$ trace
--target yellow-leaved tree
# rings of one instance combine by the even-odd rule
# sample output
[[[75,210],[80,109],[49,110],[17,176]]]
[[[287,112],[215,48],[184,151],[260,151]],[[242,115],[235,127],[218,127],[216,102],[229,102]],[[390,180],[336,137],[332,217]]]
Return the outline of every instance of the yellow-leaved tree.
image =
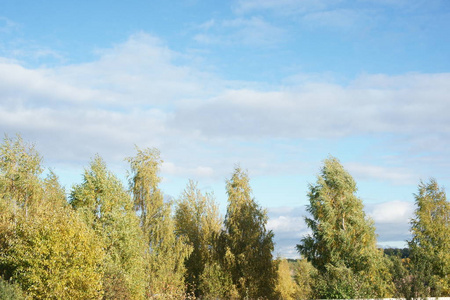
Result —
[[[66,205],[65,193],[63,188],[59,185],[57,177],[52,173],[44,180],[39,177],[42,173],[41,158],[33,146],[26,145],[20,137],[13,139],[6,137],[0,148],[0,275],[19,285],[26,294],[34,299],[98,299],[102,297],[101,265],[103,258],[103,251],[93,232],[70,207]]]
[[[191,252],[191,247],[185,243],[185,238],[175,234],[175,223],[171,214],[172,202],[164,202],[163,195],[158,186],[161,180],[159,176],[159,169],[162,162],[158,149],[149,149],[142,150],[138,149],[135,157],[131,157],[127,159],[131,166],[131,171],[129,175],[129,186],[133,199],[135,212],[140,216],[140,224],[144,237],[146,256],[146,263],[147,296],[151,298],[156,297],[167,299],[179,299],[183,297],[186,291],[184,277],[186,268],[184,264],[185,260]]]

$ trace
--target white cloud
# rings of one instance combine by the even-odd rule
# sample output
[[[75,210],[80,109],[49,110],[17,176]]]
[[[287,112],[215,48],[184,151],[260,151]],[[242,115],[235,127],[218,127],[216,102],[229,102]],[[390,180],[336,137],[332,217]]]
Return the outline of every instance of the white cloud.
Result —
[[[274,233],[275,249],[274,254],[282,257],[291,258],[298,258],[299,255],[296,249],[295,245],[300,243],[301,238],[310,232],[304,221],[304,216],[306,213],[304,207],[271,207],[268,211],[269,220],[267,224],[267,229],[272,230]]]
[[[380,83],[371,85],[371,81],[377,81],[378,75],[366,75],[357,79],[348,86],[325,83],[307,83],[298,87],[276,91],[264,92],[244,89],[230,90],[206,101],[194,105],[174,115],[173,125],[178,127],[182,124],[189,128],[198,130],[206,136],[277,137],[308,138],[333,137],[342,137],[353,135],[388,133],[411,135],[441,132],[443,139],[450,134],[450,121],[446,113],[450,107],[446,97],[450,91],[450,87],[446,83],[450,78],[450,74],[408,74],[394,77],[385,76],[384,85]]]
[[[376,223],[397,224],[407,224],[412,217],[414,210],[414,205],[412,202],[400,201],[392,201],[378,204],[371,205],[370,210],[368,214],[373,218]]]
[[[390,201],[382,203],[366,205],[367,214],[375,221],[376,231],[378,235],[378,242],[382,245],[388,245],[401,247],[405,246],[406,240],[410,239],[410,220],[413,216],[414,210],[414,202],[398,201]]]
[[[199,166],[191,168],[187,168],[180,166],[178,166],[171,162],[164,162],[161,167],[161,171],[166,174],[184,177],[199,178],[209,178],[214,177],[214,169],[210,167],[203,166]]]
[[[283,86],[258,88],[252,83],[226,81],[189,64],[189,56],[171,50],[159,39],[144,33],[131,36],[129,40],[110,49],[99,51],[98,61],[53,68],[27,68],[14,61],[0,59],[0,127],[8,134],[22,133],[25,139],[38,142],[44,156],[57,161],[87,159],[98,153],[111,160],[118,161],[133,153],[133,145],[159,147],[166,161],[173,163],[175,167],[166,169],[168,173],[191,177],[213,176],[224,179],[233,163],[240,162],[257,174],[277,172],[275,162],[279,154],[271,153],[267,146],[275,140],[295,141],[309,139],[327,139],[378,134],[401,136],[401,145],[423,150],[433,138],[433,151],[445,158],[450,134],[450,120],[447,116],[450,74],[361,75],[346,86],[319,77]],[[409,183],[413,175],[406,175],[407,171],[402,165],[387,169],[363,164],[349,165],[360,176],[370,178],[383,178],[393,182]],[[280,169],[299,167],[299,162],[286,161],[277,165]]]
[[[402,168],[394,167],[384,167],[376,165],[371,165],[359,163],[351,162],[344,165],[348,170],[355,178],[367,180],[379,180],[391,182],[398,184],[413,184],[417,183],[420,178],[417,174],[412,173],[411,169]]]

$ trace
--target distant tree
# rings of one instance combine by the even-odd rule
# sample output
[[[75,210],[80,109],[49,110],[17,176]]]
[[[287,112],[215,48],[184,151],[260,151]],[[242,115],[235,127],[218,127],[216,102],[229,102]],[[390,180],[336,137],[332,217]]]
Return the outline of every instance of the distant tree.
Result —
[[[382,251],[377,249],[374,223],[365,216],[362,202],[355,194],[357,187],[353,179],[336,158],[330,157],[324,161],[324,165],[315,185],[310,185],[308,195],[310,203],[307,210],[313,217],[304,219],[313,233],[302,239],[297,247],[300,254],[308,260],[317,269],[320,278],[316,283],[315,289],[318,297],[325,298],[383,297],[389,294],[389,274]]]
[[[224,224],[226,229],[222,232],[220,249],[224,269],[230,271],[233,284],[235,285],[241,297],[258,298],[273,298],[275,294],[276,274],[276,268],[272,256],[272,252],[274,248],[273,235],[272,231],[265,229],[268,219],[266,211],[261,208],[251,196],[251,190],[247,173],[237,167],[234,172],[230,180],[227,181],[228,206]]]
[[[175,215],[176,227],[176,231],[178,235],[185,237],[186,243],[192,247],[193,251],[185,261],[186,271],[186,281],[188,288],[188,292],[194,292],[197,297],[205,294],[201,289],[202,284],[201,280],[204,269],[207,264],[213,264],[215,255],[216,245],[216,240],[221,228],[221,221],[219,215],[218,208],[214,202],[214,198],[212,194],[204,194],[197,188],[197,184],[190,180],[188,185],[178,201]]]
[[[182,298],[185,292],[184,276],[186,271],[184,262],[191,252],[191,247],[185,243],[185,239],[176,235],[175,230],[175,223],[171,213],[172,203],[165,203],[161,192],[158,186],[161,180],[159,176],[159,169],[162,162],[158,149],[147,149],[143,150],[137,149],[137,155],[126,159],[131,164],[131,171],[128,177],[130,190],[133,196],[134,208],[137,213],[140,217],[140,225],[144,234],[144,239],[146,246],[146,251],[148,294],[152,297],[157,295],[164,298]]]
[[[411,227],[412,239],[408,242],[411,250],[411,260],[413,267],[413,275],[422,280],[415,280],[415,286],[423,288],[417,291],[418,296],[450,296],[450,204],[446,199],[445,190],[440,188],[436,180],[432,179],[427,183],[420,182],[418,192],[415,196],[416,211],[414,217],[411,221]]]
[[[407,258],[409,257],[410,253],[410,249],[408,248],[384,248],[383,251],[385,255],[390,256],[396,256],[402,258],[402,259]]]
[[[296,295],[298,288],[295,281],[293,279],[289,265],[288,261],[285,259],[277,259],[278,268],[277,269],[277,278],[276,291],[280,299],[286,300],[297,299]]]
[[[91,163],[89,168],[85,170],[82,183],[74,186],[70,196],[70,203],[83,217],[86,223],[94,229],[105,250],[104,271],[104,277],[105,297],[112,299],[138,299],[144,296],[145,290],[144,246],[142,232],[139,225],[139,219],[134,212],[132,199],[118,179],[108,170],[105,163],[100,157],[96,156]],[[120,291],[120,294],[115,294],[114,291]]]

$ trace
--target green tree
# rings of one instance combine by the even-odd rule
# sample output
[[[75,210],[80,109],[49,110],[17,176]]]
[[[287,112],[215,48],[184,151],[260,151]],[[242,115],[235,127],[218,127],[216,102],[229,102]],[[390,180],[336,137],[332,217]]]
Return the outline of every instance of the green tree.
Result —
[[[362,202],[355,194],[357,189],[356,184],[351,176],[342,166],[336,158],[331,157],[326,160],[315,185],[310,185],[308,195],[310,203],[307,209],[313,218],[305,218],[306,223],[313,233],[302,239],[297,247],[299,252],[317,269],[320,277],[315,287],[319,297],[328,298],[382,297],[389,294],[389,274],[383,254],[376,246],[376,238],[374,224],[365,215]]]
[[[144,247],[142,231],[139,226],[139,219],[134,212],[132,199],[121,183],[107,168],[105,162],[97,155],[91,163],[89,169],[85,170],[82,183],[74,186],[70,196],[70,203],[83,217],[86,223],[93,228],[102,243],[105,250],[104,271],[104,277],[105,297],[112,299],[138,299],[143,297],[145,292],[144,264]]]
[[[415,287],[422,286],[421,291],[417,291],[418,296],[450,296],[450,204],[446,199],[446,195],[444,189],[440,188],[436,180],[432,179],[427,183],[420,182],[418,194],[415,194],[415,203],[417,207],[415,212],[415,216],[411,221],[411,228],[412,238],[409,242],[409,246],[411,250],[411,260],[413,267],[413,276],[421,278],[420,282],[416,282]]]
[[[231,273],[232,281],[236,287],[241,297],[260,298],[273,298],[275,295],[276,273],[276,266],[272,257],[272,252],[274,248],[273,237],[272,231],[267,231],[266,226],[268,219],[266,211],[260,208],[260,207],[251,196],[251,191],[248,174],[237,167],[234,172],[230,180],[227,181],[228,204],[226,217],[224,222],[225,228],[221,235],[220,250],[224,269]]]
[[[196,296],[205,294],[201,289],[202,284],[201,280],[204,269],[207,264],[212,264],[214,260],[216,245],[216,240],[221,228],[221,222],[216,204],[215,204],[213,195],[208,193],[204,194],[197,188],[197,184],[190,180],[188,185],[178,201],[175,216],[177,234],[185,237],[187,244],[191,246],[193,250],[185,262],[186,270],[186,281],[188,285],[188,292],[194,292]]]
[[[161,192],[158,186],[161,180],[159,176],[159,168],[162,161],[158,150],[154,149],[149,149],[143,150],[137,149],[137,155],[126,159],[131,164],[131,171],[129,175],[129,186],[133,195],[134,207],[136,211],[140,216],[140,224],[143,232],[147,250],[147,265],[148,293],[150,297],[157,296],[168,298],[179,298],[183,296],[185,292],[185,286],[184,281],[185,269],[184,262],[191,252],[191,247],[185,243],[184,238],[176,235],[175,230],[175,223],[171,214],[171,203],[165,203]]]
[[[313,297],[314,280],[317,278],[317,271],[312,265],[312,264],[305,259],[297,260],[294,270],[294,278],[297,285],[297,289],[294,299],[312,299]]]

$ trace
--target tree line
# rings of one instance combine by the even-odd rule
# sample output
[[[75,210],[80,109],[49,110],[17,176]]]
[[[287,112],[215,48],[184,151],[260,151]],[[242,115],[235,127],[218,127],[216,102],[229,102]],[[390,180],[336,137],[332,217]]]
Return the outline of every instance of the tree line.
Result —
[[[13,138],[6,136],[0,146],[0,299],[264,299],[361,298],[446,296],[450,294],[450,206],[443,189],[433,180],[419,185],[419,192],[415,195],[416,211],[411,223],[412,240],[408,241],[409,256],[387,255],[377,248],[374,223],[364,213],[362,201],[356,195],[356,183],[335,157],[326,159],[315,184],[309,186],[309,217],[304,218],[312,233],[300,240],[297,247],[302,259],[293,261],[273,257],[274,233],[266,228],[268,219],[267,212],[253,199],[248,173],[239,167],[235,168],[226,185],[228,204],[225,218],[221,218],[213,194],[201,192],[196,182],[190,181],[177,200],[165,200],[159,187],[161,160],[159,151],[153,148],[137,149],[135,155],[126,159],[129,165],[126,186],[113,174],[100,156],[96,155],[85,169],[80,182],[67,191],[60,185],[57,175],[50,171],[45,175],[42,158],[33,146],[24,142],[20,136]]]

